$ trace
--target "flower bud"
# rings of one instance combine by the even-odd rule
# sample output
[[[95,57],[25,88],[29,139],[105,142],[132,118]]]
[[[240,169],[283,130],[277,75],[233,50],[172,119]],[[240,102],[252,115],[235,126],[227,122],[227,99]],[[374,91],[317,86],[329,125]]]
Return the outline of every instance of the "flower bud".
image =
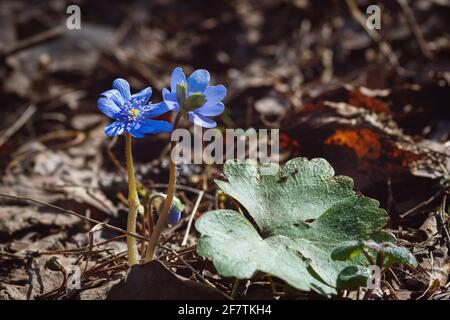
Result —
[[[45,264],[45,267],[50,270],[56,272],[64,270],[64,267],[56,256],[53,256],[47,260]]]
[[[181,217],[181,212],[179,211],[173,206],[170,211],[167,219],[167,223],[173,225],[178,223]]]

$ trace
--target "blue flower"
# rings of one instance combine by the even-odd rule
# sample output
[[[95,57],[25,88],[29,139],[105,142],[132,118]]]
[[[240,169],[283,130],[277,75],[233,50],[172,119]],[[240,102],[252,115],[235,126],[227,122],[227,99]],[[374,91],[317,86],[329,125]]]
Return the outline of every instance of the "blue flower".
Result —
[[[194,71],[187,79],[181,67],[178,67],[173,70],[170,81],[171,91],[164,88],[162,92],[163,98],[169,109],[179,112],[187,112],[189,120],[200,127],[211,128],[216,127],[216,122],[208,117],[220,115],[224,109],[223,99],[226,95],[227,91],[223,85],[209,86],[210,75],[207,70],[201,69]]]
[[[100,98],[97,103],[98,108],[105,114],[115,120],[115,121],[105,127],[104,131],[106,135],[111,136],[121,135],[128,133],[136,138],[142,138],[146,134],[154,134],[162,132],[168,132],[172,131],[172,124],[166,121],[158,120],[151,120],[150,118],[156,117],[168,111],[168,106],[164,103],[153,104],[149,103],[152,91],[149,86],[138,93],[131,95],[129,83],[123,79],[119,78],[113,81],[112,89],[102,93]]]
[[[180,219],[181,215],[181,213],[178,209],[173,206],[170,211],[167,219],[167,223],[173,225],[178,223]]]

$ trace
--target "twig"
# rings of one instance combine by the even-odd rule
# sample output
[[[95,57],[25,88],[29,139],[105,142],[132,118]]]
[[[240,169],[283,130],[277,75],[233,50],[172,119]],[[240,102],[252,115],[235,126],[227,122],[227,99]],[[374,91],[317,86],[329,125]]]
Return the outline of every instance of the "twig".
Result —
[[[192,225],[193,219],[200,203],[204,195],[204,191],[200,191],[197,198],[196,203],[195,203],[190,216],[185,234],[182,242],[182,246],[185,246],[187,243],[188,238],[190,230]]]
[[[126,250],[116,255],[113,254],[113,255],[112,259],[110,255],[108,258],[107,256],[108,260],[101,262],[97,261],[97,264],[96,264],[86,271],[83,275],[83,279],[88,279],[97,272],[101,272],[103,270],[100,268],[107,266],[112,263],[126,256],[127,252]]]
[[[10,55],[22,50],[39,44],[47,41],[56,37],[62,36],[67,28],[61,27],[57,27],[52,29],[48,30],[26,39],[17,43],[12,47],[3,52],[0,53],[1,58],[2,57]]]
[[[447,196],[446,194],[443,198],[439,212],[438,216],[443,229],[447,244],[448,252],[450,252],[450,234],[447,226],[447,222],[445,221],[446,207],[446,202]]]
[[[85,266],[83,272],[83,274],[87,271],[89,260],[90,257],[94,246],[94,233],[102,228],[103,228],[103,223],[99,224],[96,224],[89,232],[89,246],[87,254],[85,256],[85,261],[86,259]]]
[[[130,236],[143,241],[149,241],[144,237],[136,233],[128,232],[120,228],[107,224],[91,218],[89,218],[75,212],[42,201],[27,197],[18,196],[0,193],[0,197],[3,197],[18,200],[33,202],[42,205],[47,206],[60,211],[66,213],[70,214],[94,224],[102,224],[104,227],[119,233]]]
[[[416,39],[417,42],[422,52],[422,53],[426,58],[431,59],[433,58],[433,54],[430,50],[428,44],[424,38],[422,32],[421,32],[413,13],[412,9],[409,6],[406,0],[397,0],[401,8],[409,26]]]
[[[411,273],[399,268],[395,267],[391,267],[391,269],[401,272],[404,274],[413,278],[417,281],[423,284],[426,284],[426,281],[423,279],[421,279],[417,276],[412,273],[413,272],[417,272],[417,270],[415,270],[407,265],[405,265],[411,272]],[[427,273],[426,272],[427,276],[431,276]],[[421,274],[418,273],[419,277]]]
[[[442,189],[428,199],[424,201],[423,201],[414,207],[410,209],[404,213],[399,215],[399,217],[403,219],[404,218],[410,214],[423,207],[427,205],[433,201],[445,191],[445,189]]]
[[[30,105],[11,126],[2,133],[0,137],[0,147],[20,129],[33,115],[36,111],[36,106],[34,105]]]
[[[196,250],[196,245],[188,247],[181,249],[176,253],[180,256],[190,253]],[[171,254],[169,253],[165,253],[159,256],[158,255],[158,260],[163,261],[163,259],[169,256]],[[162,246],[164,246],[164,244],[159,245]]]
[[[400,300],[400,299],[397,294],[395,290],[391,284],[387,281],[381,281],[383,282],[385,286],[387,286],[389,290],[392,294],[393,295],[395,300]]]
[[[60,255],[71,254],[84,254],[90,251],[89,246],[90,245],[82,247],[72,249],[62,250],[40,251],[32,254],[43,255],[55,255],[62,254]],[[93,247],[99,247],[111,242],[119,240],[125,237],[127,235],[121,235],[108,239],[104,241],[93,245]],[[100,249],[98,250],[93,250],[90,252],[95,253],[96,253],[112,251],[112,249]],[[0,251],[1,255],[2,251]]]
[[[364,29],[373,41],[377,43],[381,52],[387,59],[392,66],[396,68],[397,71],[401,70],[398,58],[392,49],[390,44],[383,40],[380,34],[375,30],[369,29],[366,24],[366,18],[362,12],[359,9],[355,1],[353,0],[346,0],[347,5],[349,8],[351,13],[354,18]]]

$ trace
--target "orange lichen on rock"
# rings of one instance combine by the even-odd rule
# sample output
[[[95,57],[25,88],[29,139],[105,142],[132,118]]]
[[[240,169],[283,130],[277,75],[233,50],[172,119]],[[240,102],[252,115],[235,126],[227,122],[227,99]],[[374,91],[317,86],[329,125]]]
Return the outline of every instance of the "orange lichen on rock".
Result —
[[[381,154],[381,144],[377,135],[372,131],[368,129],[362,128],[364,129],[354,129],[336,130],[334,134],[330,136],[325,140],[325,144],[332,145],[336,145],[345,146],[353,150],[360,159],[365,158],[371,159],[375,160],[380,158]]]

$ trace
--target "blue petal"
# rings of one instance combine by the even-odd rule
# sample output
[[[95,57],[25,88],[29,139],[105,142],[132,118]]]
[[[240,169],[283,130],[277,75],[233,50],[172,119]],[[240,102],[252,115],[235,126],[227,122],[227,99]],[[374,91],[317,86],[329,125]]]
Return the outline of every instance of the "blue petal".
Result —
[[[119,78],[113,81],[113,88],[118,90],[125,101],[126,101],[130,100],[131,96],[130,87],[129,83],[125,80],[121,78]]]
[[[104,129],[105,134],[112,137],[113,136],[119,135],[123,134],[125,130],[125,126],[123,122],[119,121],[115,121],[106,126]]]
[[[149,100],[152,94],[152,89],[149,87],[146,88],[137,93],[132,95],[131,98],[134,102],[135,101],[139,100],[140,105],[146,105]]]
[[[198,110],[194,111],[203,116],[216,116],[221,114],[224,110],[224,104],[220,102],[214,105],[205,105],[197,109]]]
[[[172,207],[169,213],[169,215],[167,219],[167,223],[173,225],[178,223],[180,219],[181,215],[181,212],[177,210],[173,207]]]
[[[159,102],[159,103],[146,106],[144,110],[143,109],[143,114],[142,114],[144,118],[150,118],[157,117],[169,111],[170,111],[170,109],[168,105],[164,102]]]
[[[110,99],[119,107],[123,106],[123,105],[125,102],[122,96],[118,90],[116,89],[111,89],[109,90],[104,92],[100,95]]]
[[[207,87],[203,93],[204,94],[206,99],[206,104],[205,102],[204,106],[211,106],[215,105],[223,100],[227,93],[227,92],[226,88],[222,85],[219,85],[215,86],[211,86]]]
[[[135,129],[139,132],[145,134],[154,134],[164,132],[171,132],[173,128],[172,124],[166,121],[160,120],[153,120],[147,119],[136,123],[136,124],[134,128]]]
[[[115,119],[119,118],[121,111],[121,110],[114,102],[114,101],[105,97],[101,97],[97,102],[97,106],[101,112],[102,112],[106,115],[114,119]]]
[[[164,101],[170,110],[175,111],[179,111],[180,108],[176,97],[176,93],[172,93],[168,90],[165,88],[163,88],[162,93],[162,94]]]
[[[207,87],[210,79],[210,75],[208,71],[204,69],[200,69],[195,71],[191,74],[187,80],[188,88],[188,94],[196,92],[204,93],[203,92]]]
[[[195,112],[188,112],[188,116],[190,121],[194,123],[196,125],[206,128],[212,128],[216,127],[216,122],[210,119]]]
[[[143,138],[144,136],[144,134],[140,132],[136,129],[134,128],[130,128],[128,131],[132,137],[133,136],[135,138]]]
[[[181,83],[182,82],[186,82],[186,77],[184,73],[183,74],[183,69],[180,67],[178,67],[174,69],[171,75],[170,82],[171,89],[172,93],[176,93],[176,85]]]

